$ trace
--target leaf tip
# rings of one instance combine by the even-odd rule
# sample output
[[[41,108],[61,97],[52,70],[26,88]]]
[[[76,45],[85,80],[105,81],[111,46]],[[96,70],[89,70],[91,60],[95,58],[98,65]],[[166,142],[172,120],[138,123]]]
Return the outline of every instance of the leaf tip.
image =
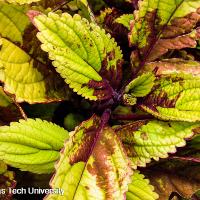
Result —
[[[30,20],[32,24],[36,27],[37,27],[37,26],[34,21],[35,17],[36,17],[42,14],[40,11],[33,10],[29,10],[26,14]]]

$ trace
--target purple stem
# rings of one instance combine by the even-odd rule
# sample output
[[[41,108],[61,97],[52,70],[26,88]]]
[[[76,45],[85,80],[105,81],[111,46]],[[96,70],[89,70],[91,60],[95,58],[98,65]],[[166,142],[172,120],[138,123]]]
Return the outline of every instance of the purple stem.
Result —
[[[111,114],[111,110],[110,109],[106,109],[102,115],[101,118],[100,130],[104,128],[104,127],[108,122],[110,118]]]

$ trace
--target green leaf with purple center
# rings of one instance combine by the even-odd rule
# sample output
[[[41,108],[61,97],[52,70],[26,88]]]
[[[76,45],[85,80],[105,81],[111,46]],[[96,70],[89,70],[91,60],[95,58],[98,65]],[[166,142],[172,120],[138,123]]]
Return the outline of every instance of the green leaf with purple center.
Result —
[[[166,120],[187,121],[193,122],[200,121],[200,106],[199,108],[200,100],[200,73],[199,66],[200,68],[200,63],[196,61],[187,61],[179,59],[172,59],[149,63],[144,66],[144,70],[156,70],[156,79],[154,87],[151,93],[144,98],[139,105],[139,107],[160,119]]]
[[[126,125],[120,126],[115,128],[116,133],[118,134],[121,139],[128,154],[132,162],[132,167],[137,169],[137,166],[143,167],[153,159],[157,161],[161,158],[167,158],[169,153],[176,153],[176,147],[181,147],[186,144],[185,139],[193,136],[196,132],[200,126],[200,123],[180,122],[166,122],[154,120],[150,121],[146,120],[142,121],[138,121],[130,123]]]
[[[53,60],[53,64],[56,68],[57,72],[62,76],[72,89],[80,95],[91,100],[104,100],[112,98],[113,94],[112,88],[116,89],[119,87],[122,77],[122,54],[120,49],[110,35],[105,33],[105,31],[93,23],[89,23],[86,19],[82,19],[78,14],[73,17],[65,12],[60,16],[52,12],[47,16],[42,14],[34,18],[33,22],[39,30],[38,37],[42,43],[42,49],[49,53],[49,58]],[[36,12],[35,15],[39,15]]]

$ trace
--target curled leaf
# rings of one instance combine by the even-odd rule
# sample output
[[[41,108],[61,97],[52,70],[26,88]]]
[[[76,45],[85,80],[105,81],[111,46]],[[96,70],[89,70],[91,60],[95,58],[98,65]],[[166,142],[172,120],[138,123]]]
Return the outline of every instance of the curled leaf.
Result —
[[[53,64],[56,68],[56,69],[74,91],[86,98],[93,100],[103,100],[112,98],[113,92],[111,87],[117,89],[121,81],[122,71],[122,55],[120,49],[111,37],[105,33],[105,31],[93,23],[89,23],[87,20],[83,19],[78,15],[72,16],[66,13],[61,16],[51,12],[48,16],[42,15],[35,17],[34,22],[39,30],[38,37],[42,43],[42,49],[49,53],[49,58],[53,60]]]

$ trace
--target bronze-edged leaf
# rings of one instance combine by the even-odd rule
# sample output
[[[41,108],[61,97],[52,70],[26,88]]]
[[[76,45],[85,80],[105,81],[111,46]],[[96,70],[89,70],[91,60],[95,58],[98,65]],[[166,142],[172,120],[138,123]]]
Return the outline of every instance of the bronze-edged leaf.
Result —
[[[62,188],[65,192],[63,197],[64,199],[73,200],[85,199],[92,200],[96,199],[103,200],[109,199],[112,200],[123,200],[125,193],[128,189],[128,184],[131,180],[132,171],[129,165],[129,161],[125,153],[121,143],[118,137],[113,130],[113,129],[106,125],[102,126],[100,118],[95,115],[87,121],[85,121],[72,132],[70,138],[65,142],[65,147],[61,153],[61,158],[56,167],[56,172],[50,184],[52,188]],[[54,194],[47,196],[47,200],[60,199],[59,195]]]

